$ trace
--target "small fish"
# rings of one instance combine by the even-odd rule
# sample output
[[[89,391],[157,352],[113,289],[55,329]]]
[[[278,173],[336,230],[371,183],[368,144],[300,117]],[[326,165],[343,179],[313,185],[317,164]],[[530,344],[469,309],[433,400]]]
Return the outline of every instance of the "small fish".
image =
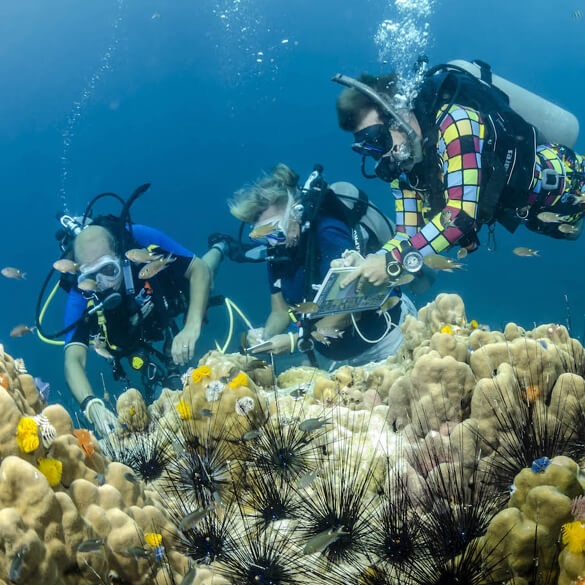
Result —
[[[255,370],[264,368],[268,366],[267,362],[263,360],[259,359],[253,359],[249,361],[248,362],[243,370],[246,372],[251,372]]]
[[[323,428],[330,423],[324,419],[318,418],[311,418],[303,421],[299,424],[299,429],[305,432],[312,432]]]
[[[405,273],[401,275],[396,279],[391,281],[391,286],[395,287],[400,286],[404,286],[412,282],[415,278],[413,274],[409,273]]]
[[[440,329],[440,333],[444,333],[446,334],[453,335],[453,330],[450,325],[446,325]]]
[[[513,249],[513,253],[518,256],[522,257],[539,256],[539,252],[538,250],[534,250],[530,248],[524,247],[517,247]]]
[[[439,220],[442,226],[446,229],[451,227],[455,227],[454,220],[452,220],[452,212],[449,210],[443,210],[440,215],[440,219]]]
[[[138,277],[143,280],[153,277],[168,266],[168,265],[177,259],[170,254],[167,256],[153,261],[145,265],[139,272]]]
[[[95,280],[91,279],[84,279],[82,282],[78,283],[77,287],[81,290],[84,291],[95,291],[97,288],[97,283]]]
[[[11,582],[17,582],[20,577],[24,561],[24,557],[28,550],[27,546],[23,544],[16,550],[13,558],[10,565],[9,574],[9,578]]]
[[[581,194],[577,195],[574,194],[570,196],[574,205],[578,205],[585,204],[585,194]]]
[[[95,552],[104,546],[104,538],[95,538],[93,539],[89,539],[82,542],[77,546],[77,551],[83,553]]]
[[[320,553],[340,538],[342,536],[350,533],[343,531],[343,527],[341,527],[336,530],[326,530],[312,538],[306,545],[303,550],[303,554],[306,555]]]
[[[468,251],[467,249],[462,247],[458,250],[456,255],[458,259],[463,259],[468,255]]]
[[[583,10],[577,9],[571,13],[572,18],[575,20],[582,20],[584,16]]]
[[[182,580],[179,585],[192,585],[195,579],[196,573],[196,569],[195,567],[191,567],[184,576]]]
[[[313,302],[304,302],[293,305],[292,309],[295,311],[306,314],[311,314],[317,312],[320,306]]]
[[[195,527],[198,522],[200,521],[210,512],[211,508],[198,508],[198,509],[184,516],[180,523],[178,527],[180,531],[185,532]]]
[[[127,472],[124,474],[124,478],[128,481],[136,485],[139,485],[139,481],[138,480],[132,472]]]
[[[258,438],[262,435],[262,431],[257,429],[252,429],[254,430],[247,431],[242,437],[243,440],[246,441],[254,440]]]
[[[126,258],[131,261],[137,263],[149,263],[160,259],[164,256],[161,254],[156,254],[152,252],[145,248],[140,249],[134,249],[128,250],[125,254]]]
[[[331,327],[326,327],[318,326],[316,330],[322,335],[327,338],[334,339],[338,339],[342,337],[344,332],[341,330]]]
[[[303,398],[307,393],[307,388],[302,385],[296,389],[290,392],[289,395],[290,396],[295,400],[297,400]]]
[[[156,12],[154,12],[151,17],[151,20],[156,20],[160,19],[161,16],[160,13]]]
[[[127,555],[131,556],[135,558],[146,559],[150,558],[153,553],[153,551],[142,548],[143,547],[134,546],[132,547],[128,547],[126,550]]]
[[[212,410],[204,408],[198,411],[200,415],[205,417],[209,418],[213,417],[214,414]]]
[[[19,269],[12,267],[4,267],[0,272],[4,277],[12,279],[26,279],[26,273],[21,272]]]
[[[256,239],[264,237],[273,232],[278,226],[276,222],[274,223],[270,223],[254,228],[249,237],[252,239]]]
[[[63,258],[58,260],[53,263],[53,268],[59,272],[64,273],[68,273],[73,274],[79,271],[79,264],[70,259]]]
[[[396,296],[390,296],[384,301],[378,310],[378,314],[382,314],[382,313],[391,309],[397,305],[400,301],[400,297]]]
[[[10,337],[21,337],[28,334],[32,333],[37,328],[28,326],[26,325],[23,324],[15,326],[10,333]]]
[[[93,337],[93,346],[96,353],[100,356],[107,360],[111,360],[115,358],[108,350],[105,343],[98,334]]]
[[[475,320],[470,321],[470,323],[469,324],[472,329],[476,329],[479,328],[479,324],[478,324],[477,320],[473,319]]]
[[[313,470],[315,471],[308,472],[299,477],[295,484],[298,489],[303,489],[307,487],[312,483],[313,483],[318,476],[320,470]]]
[[[450,258],[436,254],[432,254],[424,257],[423,261],[425,265],[433,269],[451,272],[454,270],[459,270],[463,268],[463,265]]]
[[[579,233],[580,232],[580,228],[578,226],[566,223],[564,223],[558,226],[558,230],[562,233],[569,234]]]
[[[40,377],[34,377],[33,380],[41,398],[45,402],[47,402],[50,394],[50,385],[48,382],[44,382]]]
[[[324,345],[329,346],[331,343],[328,338],[321,333],[317,330],[315,330],[311,332],[311,337],[316,341]]]
[[[538,219],[544,223],[560,223],[564,221],[565,216],[552,212],[542,212],[537,215]]]

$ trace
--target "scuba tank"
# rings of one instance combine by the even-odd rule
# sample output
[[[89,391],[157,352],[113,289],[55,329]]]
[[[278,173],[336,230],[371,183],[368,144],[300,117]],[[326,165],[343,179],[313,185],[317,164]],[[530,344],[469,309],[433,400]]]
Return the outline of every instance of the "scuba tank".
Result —
[[[508,96],[510,107],[532,125],[537,128],[542,135],[539,142],[546,142],[559,143],[572,148],[576,145],[579,133],[579,122],[573,114],[551,102],[515,84],[500,76],[493,74],[488,66],[480,61],[452,60],[447,63],[463,69],[482,82],[495,86]]]

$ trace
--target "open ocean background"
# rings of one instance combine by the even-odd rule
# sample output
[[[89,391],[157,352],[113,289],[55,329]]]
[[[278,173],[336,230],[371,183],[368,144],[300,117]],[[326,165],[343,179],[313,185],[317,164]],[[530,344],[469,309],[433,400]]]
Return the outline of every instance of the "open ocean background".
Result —
[[[341,87],[328,81],[334,73],[386,72],[390,66],[380,62],[374,36],[381,21],[395,16],[394,0],[21,0],[0,3],[0,193],[2,204],[1,266],[15,266],[28,273],[26,281],[0,280],[0,340],[11,355],[24,358],[29,372],[52,383],[52,400],[70,404],[64,382],[62,348],[42,344],[35,335],[12,340],[8,332],[19,323],[33,324],[35,305],[43,279],[60,252],[54,236],[58,226],[55,216],[66,205],[71,213],[80,215],[91,197],[109,190],[125,197],[143,182],[152,182],[152,188],[133,208],[132,219],[161,229],[200,255],[207,250],[207,235],[215,230],[237,234],[238,224],[229,214],[224,200],[236,189],[282,160],[305,178],[316,162],[323,164],[328,181],[348,180],[363,188],[377,205],[393,217],[393,202],[387,184],[362,178],[358,158],[350,149],[351,136],[338,129],[334,103]],[[431,65],[457,58],[486,60],[500,75],[568,109],[585,123],[585,60],[581,57],[585,25],[583,1],[563,0],[553,5],[543,0],[489,1],[445,0],[436,3],[428,24],[431,40],[427,51]],[[560,242],[519,229],[513,237],[498,226],[496,252],[487,252],[485,227],[480,235],[483,247],[465,260],[467,271],[440,275],[432,292],[413,299],[420,307],[440,292],[457,292],[464,298],[468,317],[495,329],[512,320],[526,327],[548,322],[566,323],[568,297],[574,337],[583,337],[585,305],[584,241]],[[216,279],[216,292],[230,296],[259,327],[270,310],[265,266],[225,263]],[[226,336],[225,309],[211,308],[207,327],[197,346],[197,358]],[[112,394],[119,393],[104,360],[91,353],[89,374],[99,394],[101,370]],[[61,292],[51,306],[45,322],[50,331],[61,327],[65,294]],[[541,250],[540,258],[520,258],[511,254],[514,246],[526,246]],[[117,212],[115,204],[98,206],[100,212]],[[585,153],[585,141],[581,137],[575,150]],[[241,326],[232,346],[236,351]]]

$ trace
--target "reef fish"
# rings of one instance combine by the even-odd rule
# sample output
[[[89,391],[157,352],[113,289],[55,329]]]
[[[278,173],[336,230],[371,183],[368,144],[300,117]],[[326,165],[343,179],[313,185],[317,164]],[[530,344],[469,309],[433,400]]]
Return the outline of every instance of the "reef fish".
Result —
[[[28,334],[32,333],[35,329],[35,327],[30,327],[24,324],[23,324],[15,326],[10,333],[10,337],[21,337]]]
[[[242,437],[244,441],[248,441],[257,439],[258,438],[262,435],[262,431],[257,429],[252,429],[254,430],[247,431]]]
[[[81,290],[84,291],[93,291],[97,289],[97,283],[95,280],[91,279],[84,279],[82,282],[78,283],[77,287]]]
[[[321,533],[312,538],[305,546],[302,553],[305,555],[320,553],[332,544],[342,536],[350,533],[343,531],[343,527],[341,527],[336,530],[328,530]]]
[[[10,565],[9,574],[9,578],[11,582],[17,582],[20,578],[24,561],[24,556],[28,550],[27,546],[23,544],[16,551]]]
[[[196,573],[196,569],[195,567],[191,567],[184,576],[182,580],[179,585],[192,585],[195,579]]]
[[[318,476],[320,470],[313,470],[315,471],[308,472],[299,477],[296,483],[296,487],[299,489],[303,489],[309,486]]]
[[[157,274],[166,268],[168,265],[177,259],[170,254],[167,256],[150,262],[143,267],[139,272],[138,277],[143,280],[154,277]]]
[[[253,229],[249,236],[252,239],[256,239],[264,237],[273,232],[278,226],[278,222],[272,222],[256,227]]]
[[[59,272],[64,273],[68,273],[73,274],[79,271],[79,264],[70,259],[63,258],[58,260],[53,263],[53,268]]]
[[[390,296],[384,301],[378,310],[378,314],[380,314],[391,309],[397,305],[400,301],[400,297],[398,296]]]
[[[135,558],[139,558],[144,559],[150,558],[153,553],[153,551],[136,546],[126,548],[126,554]]]
[[[89,539],[82,542],[77,546],[77,551],[83,553],[95,552],[96,551],[103,547],[104,543],[104,538],[96,538],[94,539]]]
[[[320,306],[313,302],[304,302],[293,305],[293,310],[302,313],[307,314],[311,314],[317,312]]]
[[[0,272],[4,277],[14,279],[26,279],[26,273],[24,273],[18,269],[13,267],[4,267]]]
[[[198,411],[200,415],[205,417],[209,418],[213,417],[213,411],[209,409],[205,408],[203,408]]]
[[[579,233],[580,229],[578,226],[572,224],[564,223],[558,226],[558,230],[562,233],[569,234]]]
[[[463,268],[463,265],[450,258],[436,254],[432,254],[424,257],[423,261],[425,265],[433,269],[451,272],[454,270],[459,270]]]
[[[303,421],[299,424],[299,429],[305,432],[312,432],[324,428],[329,422],[323,419],[319,418],[311,418]]]
[[[47,402],[49,397],[51,388],[49,383],[44,381],[38,377],[34,377],[33,380],[38,391],[43,401]]]
[[[191,529],[209,513],[210,508],[198,508],[198,509],[188,514],[183,518],[179,524],[178,528],[183,532],[187,531]]]
[[[126,258],[131,261],[137,263],[148,263],[160,259],[164,256],[161,254],[156,254],[144,248],[141,249],[134,249],[128,250],[125,254]]]
[[[537,217],[540,221],[544,223],[560,223],[564,221],[566,216],[553,212],[542,212],[537,215]]]
[[[513,253],[518,256],[522,257],[539,256],[539,252],[540,251],[525,247],[517,247],[513,249]]]
[[[583,10],[577,9],[573,11],[571,15],[574,20],[582,20],[584,16]]]
[[[136,485],[139,485],[139,481],[138,480],[133,473],[129,472],[127,472],[124,474],[124,478],[128,481]]]
[[[390,282],[391,286],[395,287],[398,286],[403,286],[408,284],[414,280],[414,275],[410,273],[405,273],[401,275],[396,279],[395,279]]]
[[[100,335],[95,335],[93,338],[93,346],[96,353],[100,356],[107,360],[111,360],[115,357],[110,353],[106,347],[105,341],[101,339]]]

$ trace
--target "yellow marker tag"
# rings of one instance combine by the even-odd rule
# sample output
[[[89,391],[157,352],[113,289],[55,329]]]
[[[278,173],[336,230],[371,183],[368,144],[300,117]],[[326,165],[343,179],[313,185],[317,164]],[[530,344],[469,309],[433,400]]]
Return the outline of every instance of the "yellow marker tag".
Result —
[[[136,370],[140,370],[143,366],[144,365],[144,361],[141,357],[137,356],[134,356],[131,362],[132,368]]]

